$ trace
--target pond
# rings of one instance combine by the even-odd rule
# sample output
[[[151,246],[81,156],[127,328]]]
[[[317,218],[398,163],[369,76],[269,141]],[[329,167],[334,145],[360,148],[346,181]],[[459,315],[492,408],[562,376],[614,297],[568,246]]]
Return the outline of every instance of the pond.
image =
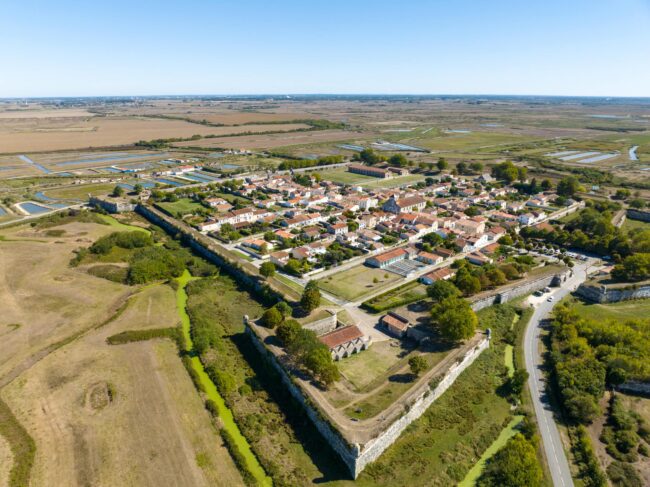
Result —
[[[629,160],[632,161],[638,161],[638,157],[636,153],[637,150],[639,146],[637,145],[638,146],[633,146],[633,147],[629,149]]]
[[[163,184],[174,186],[182,186],[183,184],[179,182],[163,178],[157,178],[159,179],[154,180]]]
[[[66,161],[56,163],[57,166],[62,166],[82,164],[90,163],[88,164],[113,161],[117,162],[124,161],[141,158],[152,157],[156,157],[158,156],[165,157],[169,154],[165,153],[141,154],[135,154],[127,155],[122,153],[114,155],[95,158],[90,158]]]
[[[31,202],[26,202],[21,204],[20,202],[19,207],[31,215],[34,214],[46,213],[45,212],[51,211],[51,208],[44,206]]]

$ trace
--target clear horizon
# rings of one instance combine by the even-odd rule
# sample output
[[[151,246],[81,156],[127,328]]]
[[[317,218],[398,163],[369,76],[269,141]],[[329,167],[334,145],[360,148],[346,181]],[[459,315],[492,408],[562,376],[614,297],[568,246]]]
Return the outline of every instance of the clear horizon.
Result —
[[[271,7],[258,0],[244,2],[170,1],[87,3],[71,0],[57,2],[9,0],[3,7],[5,21],[0,40],[7,47],[0,52],[3,75],[0,79],[0,98],[54,98],[75,97],[301,95],[540,96],[650,98],[650,67],[639,55],[650,50],[650,0],[575,0],[570,3],[554,0],[540,4],[501,0],[489,4],[476,0],[461,0],[454,2],[414,0],[400,5],[385,0],[349,2],[333,0],[324,4],[306,4],[292,0],[282,0]]]

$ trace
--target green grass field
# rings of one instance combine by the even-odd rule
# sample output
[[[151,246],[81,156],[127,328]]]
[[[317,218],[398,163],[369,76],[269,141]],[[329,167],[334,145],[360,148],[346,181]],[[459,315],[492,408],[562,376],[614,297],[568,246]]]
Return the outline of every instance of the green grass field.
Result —
[[[349,184],[361,184],[376,181],[379,179],[377,178],[348,172],[346,168],[341,168],[337,169],[319,172],[324,180],[328,180],[336,183]]]
[[[616,303],[603,304],[587,303],[570,296],[565,302],[571,304],[578,313],[585,318],[598,321],[607,320],[623,320],[634,319],[647,321],[650,316],[650,299],[633,300]]]
[[[455,133],[445,134],[441,136],[432,131],[422,136],[408,139],[403,141],[403,143],[410,144],[437,151],[449,151],[460,150],[464,151],[491,148],[501,145],[519,143],[535,140],[534,138],[504,133],[485,132]]]
[[[188,198],[184,198],[174,202],[161,202],[157,203],[158,206],[170,213],[174,215],[181,214],[186,214],[191,213],[196,210],[200,208],[204,208],[201,204],[194,201]]]
[[[320,288],[335,295],[348,300],[356,300],[372,292],[378,291],[403,278],[393,273],[383,270],[375,268],[371,268],[364,265],[359,265],[343,271],[329,276],[316,282]],[[377,282],[373,282],[376,278]]]
[[[418,174],[411,174],[409,175],[396,177],[387,179],[383,179],[373,178],[373,181],[365,182],[361,184],[364,188],[392,188],[399,187],[405,185],[410,185],[425,180],[425,176]]]

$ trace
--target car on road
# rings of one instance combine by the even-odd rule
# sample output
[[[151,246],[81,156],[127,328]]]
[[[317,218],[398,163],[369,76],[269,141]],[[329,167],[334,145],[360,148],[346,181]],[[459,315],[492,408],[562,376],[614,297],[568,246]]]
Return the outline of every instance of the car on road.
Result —
[[[551,302],[555,299],[553,298],[555,297],[552,296],[548,297],[547,301],[550,302]]]

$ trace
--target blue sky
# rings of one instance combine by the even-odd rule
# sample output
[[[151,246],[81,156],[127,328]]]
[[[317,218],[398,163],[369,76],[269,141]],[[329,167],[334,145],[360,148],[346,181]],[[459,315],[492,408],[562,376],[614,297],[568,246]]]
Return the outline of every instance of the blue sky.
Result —
[[[406,0],[401,2],[378,0],[265,1],[169,0],[58,1],[1,0],[0,13],[0,97],[116,95],[302,93],[523,94],[606,96],[650,96],[650,0]]]

